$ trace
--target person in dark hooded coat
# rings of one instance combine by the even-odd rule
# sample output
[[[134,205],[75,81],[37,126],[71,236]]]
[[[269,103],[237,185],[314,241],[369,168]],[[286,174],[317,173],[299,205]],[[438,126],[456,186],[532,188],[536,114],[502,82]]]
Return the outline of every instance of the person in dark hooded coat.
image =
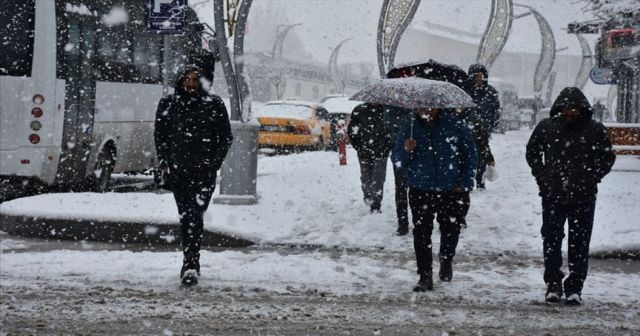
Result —
[[[546,302],[560,302],[564,291],[567,305],[579,305],[581,301],[581,293],[588,269],[589,247],[594,217],[597,185],[610,171],[615,161],[615,156],[605,127],[600,123],[592,120],[592,109],[588,101],[580,90],[574,87],[567,87],[561,91],[550,111],[550,117],[542,120],[533,131],[526,148],[526,158],[538,185],[542,199],[543,221],[541,232],[542,237],[545,269],[544,280],[548,287],[545,298]],[[568,249],[569,276],[563,281],[561,246],[564,236],[564,224],[567,220],[569,237]]]
[[[383,198],[383,188],[386,177],[386,168],[387,160],[392,144],[391,138],[385,127],[383,113],[383,105],[368,103],[364,103],[357,106],[353,109],[347,131],[351,145],[356,150],[360,166],[362,187],[365,203],[370,206],[371,213],[380,212],[381,203]]]
[[[174,93],[160,100],[157,109],[154,135],[157,154],[168,188],[172,190],[176,201],[180,217],[183,257],[183,263],[180,274],[183,285],[195,285],[200,272],[200,247],[203,231],[203,214],[207,209],[215,187],[216,177],[233,139],[226,107],[220,97],[207,93],[202,84],[200,70],[197,66],[188,66],[179,75],[176,81]]]
[[[479,142],[485,143],[487,148],[489,147],[489,139],[491,134],[497,126],[500,118],[500,103],[498,93],[492,86],[488,84],[488,72],[485,66],[481,64],[474,64],[469,67],[468,76],[468,81],[466,87],[466,91],[472,98],[476,105],[470,113],[473,113],[479,122],[476,126],[476,134],[481,132],[486,137]],[[485,188],[484,179],[487,164],[494,166],[496,164],[493,160],[487,161],[488,158],[493,159],[493,156],[483,155],[479,156],[476,178],[476,186],[481,190]],[[490,149],[487,150],[490,154]]]

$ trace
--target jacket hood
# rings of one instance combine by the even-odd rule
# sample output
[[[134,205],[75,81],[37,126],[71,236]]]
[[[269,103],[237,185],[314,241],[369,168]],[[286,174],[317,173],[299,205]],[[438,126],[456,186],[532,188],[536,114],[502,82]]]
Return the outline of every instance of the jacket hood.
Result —
[[[484,84],[487,84],[488,80],[488,71],[484,65],[480,64],[473,64],[469,67],[468,74],[468,79],[473,80],[474,75],[479,72],[483,74],[484,76]]]
[[[189,71],[197,71],[200,79],[203,76],[200,67],[193,65],[186,65],[179,73],[174,83],[174,93],[178,95],[190,95],[186,91],[182,85],[182,81],[183,79]],[[201,82],[198,91],[198,93],[202,94],[206,92]]]
[[[562,108],[568,105],[578,105],[580,109],[580,119],[591,119],[593,112],[592,108],[590,104],[587,99],[581,91],[581,90],[576,87],[567,87],[562,90],[554,102],[550,110],[550,117],[552,118],[557,116],[561,114]]]

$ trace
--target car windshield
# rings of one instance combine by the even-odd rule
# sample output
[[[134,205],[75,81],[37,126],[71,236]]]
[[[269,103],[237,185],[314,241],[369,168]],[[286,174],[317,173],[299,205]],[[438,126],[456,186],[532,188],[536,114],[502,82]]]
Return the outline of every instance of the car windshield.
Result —
[[[257,113],[257,117],[275,117],[288,118],[303,119],[307,119],[311,118],[312,112],[310,107],[305,105],[283,104],[265,104]]]

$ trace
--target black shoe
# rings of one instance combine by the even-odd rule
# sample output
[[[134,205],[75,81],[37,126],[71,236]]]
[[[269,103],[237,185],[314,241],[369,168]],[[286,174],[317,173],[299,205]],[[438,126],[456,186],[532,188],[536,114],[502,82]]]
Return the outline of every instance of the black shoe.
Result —
[[[478,182],[476,186],[477,189],[480,190],[486,190],[484,182]]]
[[[181,281],[183,286],[190,287],[196,285],[198,282],[198,274],[196,270],[194,269],[188,269],[182,274]]]
[[[429,291],[433,290],[433,283],[432,274],[430,273],[420,274],[420,279],[416,285],[413,289],[414,292],[422,292]]]
[[[565,302],[566,305],[574,306],[578,306],[582,304],[581,296],[579,294],[575,293],[571,294],[567,294],[567,296]]]
[[[562,294],[563,294],[562,285],[559,283],[550,283],[548,286],[547,292],[545,296],[545,302],[550,303],[557,303],[561,302]]]
[[[396,230],[396,235],[399,236],[403,236],[407,235],[409,231],[408,227],[398,227],[397,232]]]
[[[441,281],[446,282],[451,282],[452,280],[452,264],[451,260],[442,260],[440,266],[439,277]]]

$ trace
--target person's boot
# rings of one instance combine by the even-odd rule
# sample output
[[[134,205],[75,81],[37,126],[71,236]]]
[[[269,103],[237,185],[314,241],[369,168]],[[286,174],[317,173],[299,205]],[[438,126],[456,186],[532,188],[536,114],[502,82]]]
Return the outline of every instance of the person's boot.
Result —
[[[582,304],[582,302],[580,294],[574,293],[571,294],[567,293],[567,296],[565,302],[566,305],[574,306],[578,306]]]
[[[190,287],[196,285],[198,282],[198,274],[196,270],[194,269],[186,269],[182,274],[181,278],[181,282],[183,286]]]
[[[422,292],[429,291],[433,290],[433,283],[432,274],[433,273],[429,272],[428,273],[424,273],[420,274],[420,278],[417,284],[414,286],[413,291],[416,292]]]
[[[446,282],[451,282],[452,280],[452,261],[449,259],[445,259],[447,260],[442,260],[440,264],[439,277],[441,281]]]
[[[486,190],[485,185],[486,184],[482,181],[477,181],[476,186],[477,189],[481,191]]]
[[[557,303],[561,302],[562,294],[563,296],[563,291],[562,284],[559,282],[553,282],[548,284],[548,288],[545,297],[545,302],[550,303]]]
[[[380,214],[381,212],[381,206],[379,204],[375,204],[371,206],[370,211],[371,214]]]
[[[409,230],[408,227],[409,226],[399,226],[396,232],[396,235],[399,236],[403,236],[407,235]]]
[[[199,253],[189,252],[185,252],[183,258],[183,263],[180,274],[181,281],[183,285],[189,287],[197,284],[200,273],[199,257]]]

